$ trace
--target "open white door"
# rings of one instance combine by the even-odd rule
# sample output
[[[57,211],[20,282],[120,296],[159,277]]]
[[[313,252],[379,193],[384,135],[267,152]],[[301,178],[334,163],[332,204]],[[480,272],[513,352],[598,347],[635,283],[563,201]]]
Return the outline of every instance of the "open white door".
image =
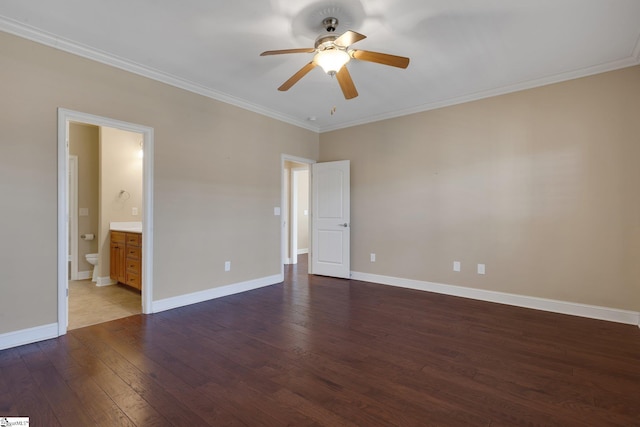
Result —
[[[350,278],[350,160],[331,162],[312,164],[312,230],[311,273],[313,274],[344,278]]]

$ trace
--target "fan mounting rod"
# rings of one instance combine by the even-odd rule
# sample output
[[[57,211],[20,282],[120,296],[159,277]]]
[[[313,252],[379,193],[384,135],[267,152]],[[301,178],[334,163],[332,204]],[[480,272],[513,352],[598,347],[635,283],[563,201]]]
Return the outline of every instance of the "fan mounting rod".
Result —
[[[323,20],[322,23],[325,28],[327,32],[334,32],[336,29],[339,22],[337,18],[332,17],[328,17]]]
[[[336,29],[339,22],[337,18],[329,17],[323,20],[322,24],[325,28],[327,32],[326,34],[321,34],[316,38],[314,47],[319,50],[323,50],[331,48],[335,48],[334,41],[339,37],[334,33]]]

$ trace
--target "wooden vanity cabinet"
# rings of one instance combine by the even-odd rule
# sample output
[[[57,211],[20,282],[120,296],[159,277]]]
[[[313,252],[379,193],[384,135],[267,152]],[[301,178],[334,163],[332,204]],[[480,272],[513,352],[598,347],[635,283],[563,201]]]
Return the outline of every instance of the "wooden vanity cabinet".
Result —
[[[111,231],[110,252],[110,278],[121,283],[126,283],[126,275],[125,277],[126,269],[125,265],[126,255],[125,251],[126,249],[126,232]]]
[[[141,233],[126,233],[126,257],[125,261],[126,267],[126,271],[125,276],[126,280],[126,284],[135,288],[141,290]]]
[[[137,233],[116,231],[111,231],[110,254],[110,278],[139,290],[141,290],[141,234]]]

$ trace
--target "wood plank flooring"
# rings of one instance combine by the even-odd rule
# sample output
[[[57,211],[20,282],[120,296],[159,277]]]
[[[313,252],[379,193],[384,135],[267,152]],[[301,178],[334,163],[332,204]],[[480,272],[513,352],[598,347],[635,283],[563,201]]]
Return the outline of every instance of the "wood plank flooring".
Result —
[[[148,316],[138,315],[74,330],[60,338],[0,352],[0,416],[29,416],[33,426],[533,426],[640,426],[640,329],[635,327],[354,281],[307,276],[304,256],[298,266],[287,266],[285,283]]]
[[[141,294],[138,290],[119,284],[99,287],[89,280],[69,281],[69,330],[92,325],[141,313]]]

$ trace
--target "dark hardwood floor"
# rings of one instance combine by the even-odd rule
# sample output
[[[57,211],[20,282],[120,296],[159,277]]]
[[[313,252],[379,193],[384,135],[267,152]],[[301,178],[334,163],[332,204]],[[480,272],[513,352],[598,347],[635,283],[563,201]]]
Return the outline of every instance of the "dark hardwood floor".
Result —
[[[285,283],[149,316],[139,315],[70,331],[67,336],[0,352],[0,416],[30,416],[31,426],[304,426],[309,425],[342,426],[640,426],[640,330],[635,326],[604,322],[353,281],[307,276],[304,256],[297,267],[287,267]]]

